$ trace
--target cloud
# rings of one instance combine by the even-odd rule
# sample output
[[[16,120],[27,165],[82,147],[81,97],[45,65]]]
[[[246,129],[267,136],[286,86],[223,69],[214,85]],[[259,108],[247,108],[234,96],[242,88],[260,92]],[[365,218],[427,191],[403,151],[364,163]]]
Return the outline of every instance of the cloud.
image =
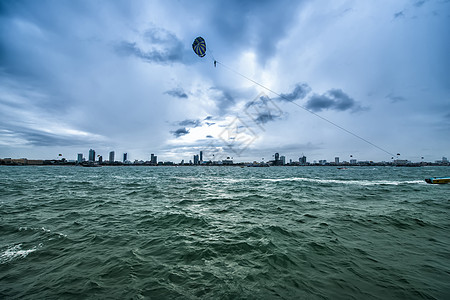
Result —
[[[407,100],[402,96],[396,95],[392,93],[390,93],[384,97],[388,99],[393,103],[404,101]]]
[[[237,53],[243,49],[251,49],[255,52],[260,63],[264,65],[267,61],[277,53],[279,42],[284,38],[291,28],[292,23],[296,21],[299,6],[304,2],[302,1],[248,1],[231,0],[218,2],[217,5],[213,6],[211,11],[207,12],[211,19],[209,22],[212,26],[213,34],[219,36],[222,40],[226,41],[226,47],[233,50],[232,53]]]
[[[206,138],[210,138],[208,139],[213,138],[215,138],[213,136],[209,135],[207,135]]]
[[[394,19],[401,18],[405,16],[404,12],[402,11],[398,12],[394,14]]]
[[[285,101],[294,101],[296,100],[305,98],[307,94],[311,91],[311,89],[308,84],[304,83],[297,83],[295,86],[294,90],[290,93],[286,94],[281,94],[281,98],[277,98],[278,100]]]
[[[324,110],[330,110],[343,111],[347,110],[358,111],[363,109],[355,100],[350,97],[340,89],[331,89],[324,94],[320,95],[315,94],[310,97],[306,104],[306,108],[312,111],[316,112]]]
[[[152,63],[167,64],[177,62],[183,62],[184,53],[186,50],[183,43],[173,33],[161,28],[150,28],[142,36],[144,41],[140,47],[137,42],[122,41],[115,46],[115,49],[118,54],[124,56],[134,56],[139,58],[146,62]],[[144,51],[143,47],[150,48]]]
[[[105,141],[104,137],[99,135],[67,128],[60,124],[60,127],[51,129],[50,128],[40,129],[36,129],[23,126],[17,126],[10,124],[4,124],[0,121],[0,145],[2,140],[7,141],[15,141],[18,145],[27,146],[59,146],[57,147],[66,146],[78,146],[95,141],[96,143]]]
[[[275,103],[272,99],[262,92],[255,100],[246,103],[244,112],[248,116],[257,124],[265,124],[270,121],[274,121],[280,119],[285,114]]]
[[[180,126],[184,126],[193,127],[193,128],[198,127],[202,125],[200,120],[188,119],[181,121],[177,124]]]
[[[255,120],[256,123],[260,124],[264,124],[270,121],[275,121],[276,119],[280,119],[280,116],[272,115],[269,110],[268,112],[263,112],[259,114]]]
[[[416,1],[414,4],[415,7],[420,7],[428,1],[426,0],[419,0],[421,1]]]
[[[176,88],[169,90],[164,93],[174,97],[181,98],[188,98],[188,96],[184,91],[182,88]]]
[[[210,89],[209,97],[216,103],[216,105],[219,109],[219,114],[222,115],[226,114],[228,110],[228,108],[235,104],[235,100],[231,93],[231,92],[226,89],[222,88],[214,87]]]
[[[185,128],[180,128],[174,131],[171,131],[172,134],[177,138],[178,138],[185,135],[189,133],[189,130]]]

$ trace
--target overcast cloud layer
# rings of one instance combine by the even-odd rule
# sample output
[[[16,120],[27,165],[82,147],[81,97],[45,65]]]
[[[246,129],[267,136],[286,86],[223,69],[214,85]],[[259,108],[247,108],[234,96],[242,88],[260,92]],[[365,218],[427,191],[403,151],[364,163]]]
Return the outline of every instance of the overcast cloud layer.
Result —
[[[161,160],[186,161],[203,149],[205,158],[232,157],[237,161],[269,160],[276,151],[295,161],[304,153],[309,161],[323,159],[334,161],[335,155],[346,161],[351,155],[358,160],[390,160],[393,153],[401,153],[402,159],[434,161],[450,154],[450,0],[415,1],[145,1],[0,1],[0,157],[56,158],[60,152],[68,159],[76,159],[77,152],[87,154],[91,147],[105,158],[109,151],[128,152],[130,159],[148,160],[152,152]],[[198,35],[207,41],[207,56],[201,59],[192,51],[191,44]],[[378,146],[375,147],[331,124],[336,124]],[[214,67],[213,60],[220,62]]]

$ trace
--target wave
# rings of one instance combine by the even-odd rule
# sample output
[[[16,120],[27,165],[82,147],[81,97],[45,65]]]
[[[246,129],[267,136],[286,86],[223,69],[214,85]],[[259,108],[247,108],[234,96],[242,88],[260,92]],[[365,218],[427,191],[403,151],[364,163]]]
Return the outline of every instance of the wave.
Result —
[[[392,185],[415,184],[426,184],[425,181],[421,180],[390,181],[388,180],[350,180],[328,179],[309,178],[303,177],[293,177],[291,178],[260,179],[263,181],[276,182],[288,182],[293,181],[308,182],[324,184],[335,184],[358,185],[365,186],[384,185]]]
[[[30,253],[35,252],[38,248],[42,247],[42,243],[29,249],[22,249],[22,244],[20,243],[15,245],[8,248],[2,253],[0,255],[0,264],[4,264],[19,258],[24,258],[30,254]]]

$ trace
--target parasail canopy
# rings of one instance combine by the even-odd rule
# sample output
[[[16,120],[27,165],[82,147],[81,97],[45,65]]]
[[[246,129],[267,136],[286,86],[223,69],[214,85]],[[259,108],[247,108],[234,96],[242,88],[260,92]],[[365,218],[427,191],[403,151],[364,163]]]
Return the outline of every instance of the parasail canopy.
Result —
[[[192,45],[193,51],[200,57],[204,57],[206,54],[206,44],[205,40],[201,37],[197,37],[194,41]]]

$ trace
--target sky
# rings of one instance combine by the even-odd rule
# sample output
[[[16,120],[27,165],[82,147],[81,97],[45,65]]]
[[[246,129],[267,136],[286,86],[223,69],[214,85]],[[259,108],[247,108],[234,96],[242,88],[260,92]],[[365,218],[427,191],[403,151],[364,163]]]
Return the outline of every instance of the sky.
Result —
[[[414,161],[434,161],[450,155],[450,0],[402,0],[358,1],[354,0],[280,1],[152,1],[84,0],[24,1],[0,0],[0,158],[57,159],[61,153],[67,160],[74,160],[79,152],[87,156],[90,148],[107,160],[109,151],[115,151],[117,161],[126,152],[131,160],[149,160],[152,152],[162,161],[190,161],[193,155],[203,151],[204,160],[217,160],[229,157],[238,162],[272,160],[275,152],[295,161],[304,154],[308,160],[348,161],[351,157],[358,160],[390,161],[392,157]],[[192,51],[192,41],[200,35],[207,43],[206,57],[201,58]]]

